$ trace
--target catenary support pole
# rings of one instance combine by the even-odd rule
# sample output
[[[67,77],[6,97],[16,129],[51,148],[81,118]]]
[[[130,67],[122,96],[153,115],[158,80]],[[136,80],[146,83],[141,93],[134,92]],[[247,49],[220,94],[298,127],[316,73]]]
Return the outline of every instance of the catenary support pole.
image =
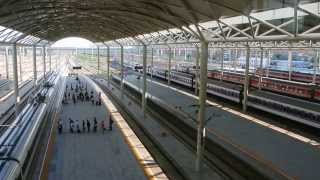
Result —
[[[207,88],[207,73],[208,53],[208,42],[202,40],[201,44],[201,48],[200,77],[200,83],[199,102],[199,106],[197,134],[197,143],[196,164],[196,170],[198,173],[201,169],[202,163],[203,150],[204,130],[204,126],[206,114],[206,108]]]
[[[19,106],[20,100],[19,93],[18,82],[18,78],[17,61],[17,45],[14,43],[12,46],[12,52],[13,68],[13,81],[14,97],[15,107],[15,111],[16,117],[19,113]]]
[[[292,51],[293,50],[289,49],[288,54],[288,74],[289,72],[288,76],[290,77],[288,77],[289,81],[291,81],[292,73]]]
[[[198,45],[196,47],[196,65],[195,80],[195,95],[198,95],[199,85],[199,71],[200,67],[199,69],[200,55],[200,51]]]
[[[147,64],[147,46],[145,45],[143,45],[143,89],[142,102],[143,116],[145,119],[146,107],[146,100],[147,84],[147,70],[146,72]]]
[[[168,55],[169,57],[168,72],[167,76],[168,80],[168,85],[170,85],[171,81],[171,67],[172,53],[170,45],[168,49],[169,53]]]
[[[247,110],[247,101],[249,86],[249,74],[250,58],[250,48],[247,44],[246,46],[246,56],[245,73],[244,89],[243,94],[243,100],[242,102],[243,112],[246,112]]]
[[[43,46],[42,51],[43,65],[43,78],[44,82],[43,80],[44,83],[46,79],[46,48],[47,47]]]
[[[5,59],[6,67],[5,65],[6,71],[6,79],[9,79],[9,59],[8,61],[9,58],[8,47],[6,47],[5,52]]]
[[[33,52],[33,86],[35,87],[37,84],[37,72],[36,57],[36,47],[35,44],[32,48]]]

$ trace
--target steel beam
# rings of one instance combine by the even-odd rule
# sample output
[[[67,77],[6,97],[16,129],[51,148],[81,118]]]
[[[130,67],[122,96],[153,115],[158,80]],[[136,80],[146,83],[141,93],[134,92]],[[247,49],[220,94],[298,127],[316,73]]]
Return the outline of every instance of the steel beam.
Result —
[[[206,115],[206,108],[207,88],[207,73],[208,53],[208,42],[202,40],[201,44],[201,48],[200,77],[200,83],[199,102],[199,106],[197,134],[197,143],[196,164],[196,170],[198,173],[201,169],[202,165],[202,159],[204,148],[203,144],[204,142],[204,127]]]
[[[249,87],[249,73],[250,53],[250,49],[248,45],[247,44],[246,51],[246,56],[245,73],[244,88],[243,95],[243,99],[242,104],[243,112],[246,112],[247,110],[247,99]]]
[[[18,82],[18,78],[17,61],[17,45],[14,43],[12,46],[12,53],[13,69],[13,85],[14,95],[15,111],[16,117],[19,113],[19,106],[20,100],[19,93]]]

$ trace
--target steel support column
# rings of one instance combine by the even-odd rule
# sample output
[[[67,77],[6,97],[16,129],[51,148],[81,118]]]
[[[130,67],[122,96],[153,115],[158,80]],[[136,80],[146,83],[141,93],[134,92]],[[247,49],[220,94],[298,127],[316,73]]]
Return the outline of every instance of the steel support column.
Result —
[[[34,88],[37,84],[37,72],[36,57],[36,46],[34,46],[32,47],[33,53],[33,82]]]
[[[42,54],[43,58],[42,56],[43,60],[43,78],[44,82],[43,80],[44,83],[46,79],[46,48],[47,47],[43,46],[42,50]]]
[[[52,51],[49,47],[48,49],[47,52],[48,50],[49,62],[49,72],[51,72],[52,68],[52,62],[51,55]]]
[[[272,50],[268,49],[268,55],[267,64],[267,68],[266,77],[269,77],[270,70],[271,56],[271,51]]]
[[[245,79],[244,84],[243,99],[242,103],[243,111],[246,112],[247,110],[247,99],[249,87],[249,73],[250,57],[250,48],[247,44],[246,49],[246,56],[245,73]]]
[[[316,84],[317,75],[319,67],[319,52],[320,51],[316,50],[316,58],[315,58],[313,66],[315,67],[313,67],[314,69],[313,78],[312,83],[315,84]]]
[[[235,72],[236,70],[236,63],[238,62],[236,62],[238,59],[238,49],[235,49],[235,59],[233,64],[234,68],[233,66],[234,70]]]
[[[123,57],[124,59],[123,52],[123,46],[121,45],[120,53],[120,57],[121,71],[121,97],[123,97],[124,80],[124,64],[123,60],[124,62]]]
[[[143,45],[143,84],[142,101],[143,116],[145,119],[146,105],[146,99],[147,83],[147,75],[146,71],[147,65],[147,46],[145,45]]]
[[[196,52],[197,50],[196,59],[196,65],[195,80],[195,95],[198,95],[199,85],[199,69],[200,55],[200,51],[198,46],[196,46]]]
[[[20,80],[18,81],[23,81],[22,65],[22,47],[19,47],[19,74]]]
[[[153,78],[153,62],[154,56],[153,52],[154,50],[152,46],[151,51],[151,78]]]
[[[221,74],[220,77],[221,75],[220,80],[221,82],[223,79],[222,80],[223,76],[224,62],[224,48],[221,48]]]
[[[187,48],[185,48],[185,54],[184,61],[187,62]]]
[[[197,140],[196,167],[196,171],[201,171],[203,151],[204,145],[203,147],[204,133],[204,127],[206,115],[206,108],[207,88],[207,73],[208,53],[208,42],[202,40],[201,45],[201,58],[200,67],[200,83],[199,102],[199,106],[197,134]]]
[[[97,72],[99,75],[100,71],[100,49],[98,45],[97,50]]]
[[[261,85],[263,74],[263,58],[264,52],[262,47],[261,49],[260,61],[259,68],[259,72],[260,70],[259,77],[259,84],[258,87],[259,85],[259,90],[261,90]]]
[[[20,100],[19,93],[18,82],[18,78],[17,61],[17,45],[14,43],[12,46],[12,53],[13,69],[13,85],[14,95],[15,111],[16,117],[19,113],[19,106]]]
[[[6,72],[6,79],[9,79],[9,63],[8,58],[9,54],[8,51],[8,47],[6,47],[5,52],[5,60],[6,66],[5,64]]]
[[[168,79],[168,85],[170,85],[171,81],[171,65],[172,55],[171,48],[169,45],[169,58],[168,71],[168,75],[167,73]]]
[[[289,81],[291,81],[292,73],[292,51],[293,50],[289,49],[288,54],[288,74],[289,72],[288,76],[290,77],[288,77]]]
[[[111,47],[107,46],[107,74],[108,86],[110,86],[110,48]]]

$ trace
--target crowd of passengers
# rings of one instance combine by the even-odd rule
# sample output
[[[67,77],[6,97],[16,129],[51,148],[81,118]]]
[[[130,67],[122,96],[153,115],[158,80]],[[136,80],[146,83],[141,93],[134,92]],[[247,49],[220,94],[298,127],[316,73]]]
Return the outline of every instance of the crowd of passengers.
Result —
[[[100,91],[97,95],[92,89],[89,93],[88,89],[87,84],[84,84],[77,76],[75,85],[71,83],[70,86],[66,85],[65,90],[63,101],[62,100],[63,104],[69,104],[70,102],[74,104],[75,105],[78,103],[82,103],[91,102],[92,106],[101,106],[101,93]],[[101,131],[104,133],[107,129],[105,124],[105,120],[98,121],[96,117],[92,117],[92,119],[86,118],[88,119],[82,120],[75,120],[71,118],[68,119],[68,128],[70,133],[76,133],[93,132],[97,132],[100,126]],[[63,121],[60,119],[58,122],[58,129],[59,133],[63,133]],[[108,122],[108,131],[112,131],[113,120],[112,119],[110,115]]]

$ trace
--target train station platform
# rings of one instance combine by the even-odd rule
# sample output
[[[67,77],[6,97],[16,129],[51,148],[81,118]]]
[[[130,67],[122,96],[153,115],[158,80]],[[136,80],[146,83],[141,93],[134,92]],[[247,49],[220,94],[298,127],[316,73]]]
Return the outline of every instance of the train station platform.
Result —
[[[284,179],[320,179],[320,174],[317,169],[320,164],[320,150],[317,142],[286,130],[270,125],[261,121],[257,120],[250,116],[223,106],[214,102],[208,102],[207,113],[207,117],[209,120],[206,125],[207,138],[211,139],[222,147],[260,171],[268,174],[275,179],[280,177]],[[188,93],[166,85],[153,80],[148,79],[147,83],[148,101],[152,101],[163,105],[171,111],[182,117],[181,119],[195,127],[197,104],[198,104],[197,97]],[[135,89],[142,89],[143,80],[134,74],[128,74],[124,82],[129,86]]]
[[[144,170],[145,167],[141,167],[141,162],[136,159],[136,152],[133,152],[132,147],[128,145],[128,141],[123,135],[123,129],[119,128],[119,125],[115,117],[112,131],[106,130],[104,133],[101,127],[101,122],[104,121],[106,127],[108,130],[108,126],[110,114],[104,104],[100,106],[92,105],[91,101],[80,101],[79,99],[75,105],[70,98],[67,104],[63,104],[62,111],[60,118],[63,123],[63,132],[56,135],[56,142],[53,147],[53,153],[52,158],[49,164],[48,180],[68,180],[91,179],[99,180],[106,179],[114,180],[125,179],[139,180],[148,179]],[[72,134],[69,130],[69,118],[75,121],[75,132],[77,128],[77,121],[78,119],[81,133],[74,132]],[[97,91],[88,83],[84,79],[80,78],[81,82],[85,83],[88,88],[88,92],[94,91],[94,97],[97,97]],[[73,83],[73,88],[75,88],[76,80],[69,78],[68,81],[69,91],[72,95],[74,91],[70,91],[71,83]],[[85,120],[89,120],[91,124],[90,133],[86,125],[84,131],[82,121]],[[98,124],[98,128],[97,132],[93,132],[93,118],[96,117]],[[144,146],[140,146],[141,150]]]
[[[152,140],[156,144],[158,149],[163,153],[178,170],[183,179],[196,179],[207,180],[216,179],[214,180],[224,179],[230,177],[223,172],[212,167],[205,161],[201,173],[195,172],[195,164],[196,154],[180,139],[176,137],[177,135],[173,133],[165,126],[159,121],[159,117],[155,117],[151,114],[148,113],[144,116],[143,112],[139,103],[133,101],[129,94],[125,94],[121,95],[121,91],[113,84],[108,84],[106,80],[96,77],[95,76],[95,80],[104,90],[109,92],[118,101],[122,104],[122,109],[128,113],[136,120],[140,127],[143,126],[143,130]]]

